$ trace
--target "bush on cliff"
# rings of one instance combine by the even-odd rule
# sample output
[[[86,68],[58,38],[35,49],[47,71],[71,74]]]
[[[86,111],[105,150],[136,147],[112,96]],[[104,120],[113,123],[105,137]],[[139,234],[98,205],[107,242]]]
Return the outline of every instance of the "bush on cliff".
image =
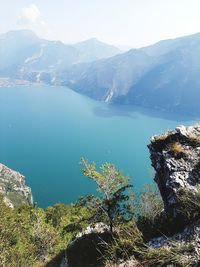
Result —
[[[100,171],[96,170],[96,165],[94,162],[90,164],[85,159],[81,159],[81,163],[83,166],[82,171],[85,176],[96,182],[97,186],[97,191],[99,192],[100,196],[92,199],[90,202],[96,209],[103,211],[106,216],[108,222],[110,227],[110,231],[113,232],[113,227],[116,220],[130,220],[133,216],[133,212],[131,202],[130,203],[131,198],[131,194],[127,191],[132,187],[129,177],[122,175],[121,171],[116,170],[113,164],[106,163],[100,166]]]

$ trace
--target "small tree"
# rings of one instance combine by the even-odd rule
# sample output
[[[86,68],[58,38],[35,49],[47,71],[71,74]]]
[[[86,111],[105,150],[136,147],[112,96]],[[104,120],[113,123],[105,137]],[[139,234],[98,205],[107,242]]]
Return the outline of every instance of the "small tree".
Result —
[[[131,188],[130,180],[128,176],[123,176],[121,172],[115,169],[114,165],[107,163],[100,166],[100,173],[96,168],[96,163],[94,162],[90,164],[82,157],[81,163],[83,166],[82,171],[85,176],[91,179],[96,182],[97,186],[97,190],[100,194],[100,197],[97,197],[95,203],[105,214],[108,219],[109,223],[110,231],[113,232],[113,227],[115,219],[119,218],[119,217],[127,220],[132,218],[133,214],[130,202],[130,194],[127,193],[127,189]]]

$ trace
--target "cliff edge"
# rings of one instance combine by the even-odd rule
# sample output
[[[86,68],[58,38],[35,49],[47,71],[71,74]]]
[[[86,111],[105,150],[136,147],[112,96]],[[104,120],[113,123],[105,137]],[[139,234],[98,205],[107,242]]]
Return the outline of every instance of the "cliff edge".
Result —
[[[156,172],[154,181],[156,182],[163,200],[165,208],[165,212],[169,215],[174,217],[178,216],[180,204],[177,196],[177,192],[181,189],[189,191],[194,193],[198,191],[198,188],[200,184],[200,124],[195,125],[187,127],[183,126],[178,126],[174,131],[170,131],[158,136],[154,136],[151,138],[151,142],[148,147],[150,151],[150,157],[154,168]]]
[[[29,187],[25,185],[25,177],[21,174],[20,173],[13,170],[2,164],[0,164],[0,193],[4,196],[4,200],[7,205],[12,208],[25,204],[32,205],[33,203],[33,199],[32,195],[31,190]]]

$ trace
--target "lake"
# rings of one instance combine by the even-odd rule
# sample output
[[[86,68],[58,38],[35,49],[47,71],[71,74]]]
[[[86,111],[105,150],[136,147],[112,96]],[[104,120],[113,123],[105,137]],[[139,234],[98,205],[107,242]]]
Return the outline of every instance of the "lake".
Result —
[[[170,117],[149,110],[139,109],[135,107],[127,107],[113,106],[93,100],[78,94],[67,88],[39,85],[26,87],[20,86],[16,87],[0,88],[0,162],[26,176],[26,182],[32,189],[34,200],[42,207],[61,202],[69,203],[76,200],[80,195],[95,193],[95,185],[81,174],[80,158],[84,157],[91,161],[95,161],[99,164],[106,162],[114,163],[117,168],[122,170],[125,175],[129,175],[136,190],[140,190],[144,185],[153,181],[153,170],[150,163],[147,145],[152,135],[174,128],[179,124],[189,124],[193,123],[190,119]]]

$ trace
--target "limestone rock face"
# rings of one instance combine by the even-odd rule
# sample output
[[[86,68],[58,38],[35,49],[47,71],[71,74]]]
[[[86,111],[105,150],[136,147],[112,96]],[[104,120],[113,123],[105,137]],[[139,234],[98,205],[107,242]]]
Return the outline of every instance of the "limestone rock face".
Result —
[[[179,205],[177,197],[177,191],[182,188],[195,192],[200,183],[200,124],[188,127],[182,126],[177,127],[174,131],[168,132],[162,135],[152,137],[150,145],[148,147],[150,151],[152,164],[156,172],[155,177],[155,181],[157,184],[164,202],[165,210],[169,215],[176,217],[178,213],[178,207]]]
[[[178,242],[180,244],[187,244],[185,243],[190,242],[196,247],[195,252],[198,257],[200,257],[200,221],[198,221],[194,223],[193,224],[186,227],[184,229],[182,232],[177,233],[170,237],[164,236],[164,235],[160,237],[151,239],[147,245],[154,248],[159,248],[163,246],[167,246],[171,244],[170,243],[174,242]]]
[[[167,248],[173,247],[174,243],[175,244],[179,246],[188,246],[189,243],[191,248],[188,252],[184,252],[183,257],[184,258],[190,262],[192,264],[189,266],[200,266],[200,221],[198,221],[193,224],[186,227],[185,228],[182,232],[177,233],[170,237],[164,236],[164,235],[160,237],[156,238],[154,238],[146,245],[153,248],[169,247]],[[178,265],[174,264],[170,265],[166,267],[175,267]]]
[[[23,204],[33,205],[33,200],[31,190],[28,186],[25,185],[25,177],[18,172],[15,171],[10,169],[4,165],[0,163],[0,193],[3,194],[5,203],[10,207],[13,208]]]

